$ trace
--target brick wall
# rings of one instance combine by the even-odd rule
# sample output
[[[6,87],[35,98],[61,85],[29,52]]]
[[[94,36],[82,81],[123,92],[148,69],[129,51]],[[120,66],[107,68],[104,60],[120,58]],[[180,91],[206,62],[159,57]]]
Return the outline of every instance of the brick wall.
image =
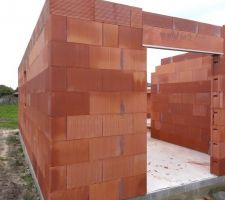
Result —
[[[151,93],[150,89],[147,93],[147,117],[150,118],[151,116]]]
[[[84,0],[52,0],[47,1],[19,69],[19,89],[20,93],[19,108],[19,126],[45,199],[56,200],[60,199],[94,200],[105,199],[109,200],[124,199],[145,194],[146,190],[146,126],[145,122],[146,116],[146,49],[142,47],[142,9],[102,1]]]
[[[204,24],[197,24],[198,37],[188,28],[181,27],[172,17],[174,25],[169,28],[170,32],[166,29],[151,31],[151,27],[162,27],[162,16],[149,14],[143,13],[141,9],[99,0],[46,0],[46,2],[18,70],[19,82],[19,126],[30,158],[45,199],[53,200],[70,199],[86,200],[105,199],[109,200],[120,199],[126,199],[146,193],[146,113],[147,109],[146,72],[146,49],[141,45],[157,45],[157,42],[167,47],[179,47],[204,51],[223,52],[221,33],[221,27]],[[152,98],[155,106],[152,113],[153,121],[153,136],[171,140],[204,152],[208,151],[209,131],[208,120],[210,120],[209,112],[210,92],[210,59],[206,57],[202,57],[168,64],[157,69],[157,73],[153,77]],[[222,172],[221,167],[224,162],[223,157],[212,156],[212,171]],[[174,29],[182,31],[181,38],[170,37],[171,30],[173,37]],[[179,134],[191,124],[194,130],[186,129],[184,135]],[[221,140],[219,150],[223,150]],[[224,136],[220,130],[219,138]],[[192,40],[185,39],[191,35]],[[153,43],[147,39],[154,39]],[[188,119],[186,113],[190,113]]]
[[[211,85],[211,91],[212,89],[211,98],[211,139],[212,143],[211,154],[211,171],[212,173],[220,176],[225,174],[225,140],[225,119],[224,115],[225,105],[224,93],[225,89],[225,67],[224,69],[225,63],[225,57],[216,55],[213,58],[213,75]],[[224,36],[222,37],[225,37],[225,31],[223,31]],[[225,30],[225,27],[223,27],[223,30]]]
[[[188,54],[181,55],[161,60],[163,65],[156,67],[156,72],[152,74],[152,94],[151,98],[152,104],[152,137],[190,148],[207,153],[209,153],[210,131],[210,95],[211,87],[210,80],[212,75],[211,71],[212,65],[212,60],[211,56],[206,56],[199,54],[188,53]]]

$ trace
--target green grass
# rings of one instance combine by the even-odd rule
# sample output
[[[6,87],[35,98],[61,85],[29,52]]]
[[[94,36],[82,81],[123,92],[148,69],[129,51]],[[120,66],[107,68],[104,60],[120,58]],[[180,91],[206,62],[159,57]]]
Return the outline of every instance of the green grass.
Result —
[[[18,106],[16,105],[0,105],[0,128],[5,128],[14,129],[18,128]]]

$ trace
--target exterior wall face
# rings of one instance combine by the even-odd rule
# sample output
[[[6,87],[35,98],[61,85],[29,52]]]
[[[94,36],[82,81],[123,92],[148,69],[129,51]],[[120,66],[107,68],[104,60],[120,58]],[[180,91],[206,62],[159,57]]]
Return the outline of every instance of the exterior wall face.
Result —
[[[162,65],[156,68],[156,72],[152,74],[151,106],[152,110],[151,116],[152,118],[152,137],[163,140],[200,151],[207,153],[209,153],[210,133],[210,93],[211,89],[210,82],[211,76],[212,60],[211,56],[203,56],[196,54],[186,54],[162,60]]]
[[[86,0],[52,0],[47,3],[50,11],[36,40],[32,44],[26,54],[19,70],[20,100],[20,128],[45,199],[57,200],[66,199],[92,199],[123,199],[146,194],[146,122],[147,93],[146,78],[146,49],[142,47],[142,10],[109,2]]]

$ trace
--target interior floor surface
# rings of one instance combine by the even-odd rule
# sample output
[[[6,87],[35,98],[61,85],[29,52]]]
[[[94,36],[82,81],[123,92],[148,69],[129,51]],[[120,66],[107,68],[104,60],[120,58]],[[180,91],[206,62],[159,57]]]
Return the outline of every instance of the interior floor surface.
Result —
[[[216,177],[210,173],[210,155],[206,154],[193,150],[183,147],[169,143],[159,140],[151,138],[150,133],[147,133],[147,150],[148,154],[147,163],[147,188],[148,194],[151,193],[162,190],[196,182],[209,179]]]

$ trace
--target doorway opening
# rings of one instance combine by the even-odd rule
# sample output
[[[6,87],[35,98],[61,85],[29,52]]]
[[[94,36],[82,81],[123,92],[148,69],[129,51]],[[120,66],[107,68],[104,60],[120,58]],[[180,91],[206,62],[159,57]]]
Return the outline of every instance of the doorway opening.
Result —
[[[148,129],[147,140],[147,189],[148,193],[153,193],[162,190],[181,186],[215,177],[210,172],[210,117],[211,89],[212,63],[212,56],[209,54],[181,52],[168,50],[148,49],[147,75],[148,85],[148,104],[147,125]]]

